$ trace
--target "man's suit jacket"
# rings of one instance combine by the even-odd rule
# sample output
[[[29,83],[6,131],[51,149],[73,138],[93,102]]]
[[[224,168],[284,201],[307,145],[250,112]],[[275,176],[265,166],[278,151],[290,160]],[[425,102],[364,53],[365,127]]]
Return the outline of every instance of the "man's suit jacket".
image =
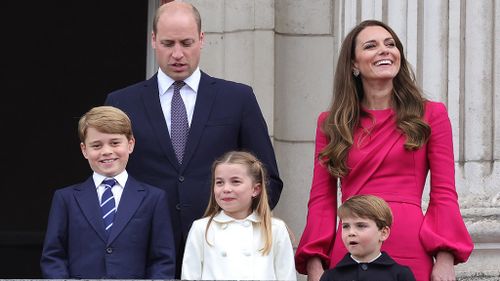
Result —
[[[107,238],[95,185],[92,176],[83,183],[70,186],[56,191],[53,198],[41,260],[42,274],[44,278],[57,279],[102,279],[173,279],[175,271],[175,252],[172,229],[164,191],[140,182],[129,176],[123,191],[113,225]]]
[[[202,72],[192,119],[182,165],[178,163],[172,146],[167,124],[160,105],[157,75],[147,80],[109,94],[104,104],[120,108],[130,117],[136,142],[134,150],[130,157],[127,169],[133,176],[145,182],[163,189],[167,192],[177,246],[182,248],[192,222],[202,217],[206,208],[210,194],[211,172],[212,163],[226,152],[232,150],[244,150],[254,153],[265,165],[270,176],[269,193],[271,207],[275,206],[278,201],[283,184],[279,176],[275,156],[266,125],[252,88],[246,85],[211,77]]]

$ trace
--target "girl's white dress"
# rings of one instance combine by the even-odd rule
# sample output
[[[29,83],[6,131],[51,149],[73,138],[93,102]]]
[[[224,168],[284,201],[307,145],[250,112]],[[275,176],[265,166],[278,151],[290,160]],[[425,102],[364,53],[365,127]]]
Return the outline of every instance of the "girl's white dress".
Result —
[[[208,245],[205,236],[206,226],[208,221],[207,217],[194,221],[187,238],[183,261],[181,279],[186,280],[296,280],[296,273],[294,263],[294,254],[292,245],[286,224],[281,220],[272,217],[272,249],[268,255],[263,256],[259,249],[263,249],[263,242],[258,215],[254,212],[244,219],[238,220],[230,217],[222,211],[214,217],[208,231]]]

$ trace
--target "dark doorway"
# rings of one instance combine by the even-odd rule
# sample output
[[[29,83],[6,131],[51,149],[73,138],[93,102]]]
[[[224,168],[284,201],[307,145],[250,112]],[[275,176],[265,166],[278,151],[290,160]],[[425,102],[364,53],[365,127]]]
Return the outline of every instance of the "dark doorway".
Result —
[[[2,58],[2,85],[2,100],[0,113],[1,129],[0,158],[2,162],[2,194],[0,201],[0,278],[40,278],[39,260],[52,196],[55,189],[85,180],[91,173],[88,164],[81,154],[76,131],[78,118],[91,107],[102,104],[107,93],[145,79],[147,41],[149,36],[147,29],[147,1],[95,1],[12,1],[2,8]]]

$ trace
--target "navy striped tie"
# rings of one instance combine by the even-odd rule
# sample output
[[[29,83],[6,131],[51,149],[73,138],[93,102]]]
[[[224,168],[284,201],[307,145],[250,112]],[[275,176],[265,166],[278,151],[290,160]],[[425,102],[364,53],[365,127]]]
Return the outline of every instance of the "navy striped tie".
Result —
[[[102,183],[105,187],[104,193],[102,194],[100,207],[101,205],[102,216],[105,228],[107,233],[109,234],[111,227],[112,227],[116,211],[115,198],[114,200],[113,194],[111,190],[116,183],[116,179],[105,179]]]

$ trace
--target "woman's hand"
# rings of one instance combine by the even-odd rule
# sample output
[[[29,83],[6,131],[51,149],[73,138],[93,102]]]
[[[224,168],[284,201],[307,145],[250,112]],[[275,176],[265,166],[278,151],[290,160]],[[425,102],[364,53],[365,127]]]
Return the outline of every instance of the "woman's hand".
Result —
[[[431,281],[452,281],[456,280],[454,268],[454,257],[451,253],[444,251],[440,251],[436,256],[436,261],[433,267],[431,275]]]
[[[307,280],[310,281],[319,281],[322,274],[323,274],[324,270],[322,264],[321,259],[317,257],[313,257],[307,261]]]

